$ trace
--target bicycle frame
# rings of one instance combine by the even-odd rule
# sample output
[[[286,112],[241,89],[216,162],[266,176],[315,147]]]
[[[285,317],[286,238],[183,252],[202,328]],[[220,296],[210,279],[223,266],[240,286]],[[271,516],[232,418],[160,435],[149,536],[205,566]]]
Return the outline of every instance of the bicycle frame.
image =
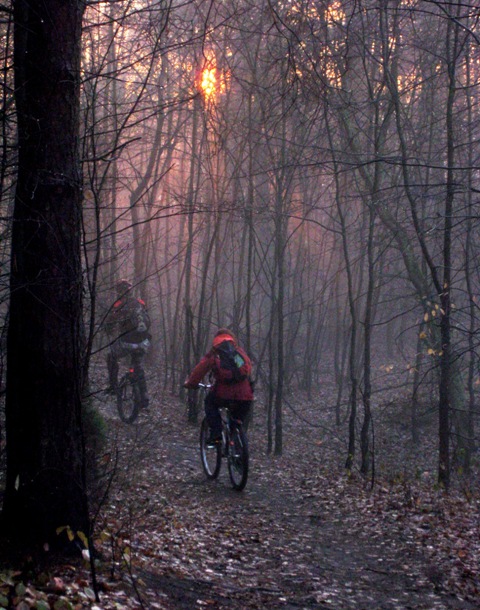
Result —
[[[220,471],[222,458],[226,458],[232,487],[239,491],[245,487],[248,477],[249,463],[248,442],[240,421],[233,418],[228,404],[219,408],[222,425],[222,441],[213,445],[208,444],[209,428],[206,416],[202,421],[200,437],[200,449],[202,465],[207,478],[216,480]],[[211,386],[200,384],[201,388],[206,390]],[[232,405],[236,403],[232,400]]]
[[[233,419],[229,407],[220,407],[219,410],[222,421],[222,448],[224,457],[228,457],[229,448],[231,440],[232,432],[232,426],[237,425],[241,426],[241,422]]]

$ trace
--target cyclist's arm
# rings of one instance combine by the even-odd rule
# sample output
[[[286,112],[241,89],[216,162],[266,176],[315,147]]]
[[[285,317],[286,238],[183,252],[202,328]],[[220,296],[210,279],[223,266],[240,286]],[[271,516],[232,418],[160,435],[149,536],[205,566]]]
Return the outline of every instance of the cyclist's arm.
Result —
[[[114,314],[116,312],[110,312],[105,321],[103,327],[106,333],[109,337],[112,337],[117,331],[118,322],[117,321]]]
[[[214,361],[214,357],[209,354],[208,354],[203,357],[200,361],[194,368],[185,382],[183,387],[190,388],[197,388],[199,384],[212,368]]]

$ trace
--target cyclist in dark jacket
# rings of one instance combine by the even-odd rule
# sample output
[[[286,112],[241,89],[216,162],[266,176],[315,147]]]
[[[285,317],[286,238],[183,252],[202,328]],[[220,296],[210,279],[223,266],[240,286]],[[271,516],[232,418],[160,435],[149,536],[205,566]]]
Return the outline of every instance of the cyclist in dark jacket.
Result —
[[[205,412],[210,430],[209,442],[215,442],[221,438],[221,420],[219,411],[220,407],[229,405],[233,417],[245,423],[250,413],[252,403],[254,396],[250,377],[252,372],[252,364],[250,358],[242,348],[238,346],[235,336],[230,330],[223,328],[216,333],[210,351],[206,353],[192,371],[184,384],[185,388],[195,389],[205,376],[210,373],[213,377],[213,385],[205,399]],[[223,365],[222,353],[225,349],[236,354],[240,365],[236,371],[230,370]],[[230,401],[235,401],[232,408]]]
[[[106,331],[111,340],[107,357],[107,363],[110,385],[109,390],[114,393],[117,389],[118,381],[119,359],[135,352],[141,361],[149,349],[151,336],[149,330],[150,322],[145,303],[142,299],[134,297],[133,286],[128,280],[122,279],[116,284],[117,299],[112,306],[105,323]],[[148,405],[148,396],[145,401]]]

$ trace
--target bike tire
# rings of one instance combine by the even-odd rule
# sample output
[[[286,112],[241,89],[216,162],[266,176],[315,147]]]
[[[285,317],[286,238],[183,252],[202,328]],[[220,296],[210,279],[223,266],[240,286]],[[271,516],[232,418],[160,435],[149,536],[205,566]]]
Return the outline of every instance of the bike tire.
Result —
[[[120,419],[124,422],[130,424],[134,422],[138,417],[141,401],[141,393],[137,383],[128,376],[130,375],[125,375],[120,382],[117,394],[117,407]]]
[[[248,441],[246,436],[242,429],[236,425],[231,428],[230,441],[228,449],[228,470],[232,486],[235,490],[240,491],[244,489],[248,480],[249,466],[249,460]]]
[[[208,479],[216,479],[220,472],[221,467],[222,451],[221,443],[218,443],[213,446],[208,446],[207,441],[209,434],[209,427],[206,418],[204,418],[201,425],[200,434],[200,456],[203,469]]]

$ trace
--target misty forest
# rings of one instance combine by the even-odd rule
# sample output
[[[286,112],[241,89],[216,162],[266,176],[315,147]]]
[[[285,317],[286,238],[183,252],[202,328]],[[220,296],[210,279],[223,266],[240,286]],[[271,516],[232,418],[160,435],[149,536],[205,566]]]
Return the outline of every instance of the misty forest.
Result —
[[[474,0],[59,0],[4,0],[1,4],[0,239],[0,609],[158,608],[163,610],[273,608],[476,608],[480,598],[479,486],[480,376],[480,10]],[[207,481],[199,459],[199,429],[203,416],[202,392],[183,388],[190,371],[210,348],[218,328],[229,328],[252,360],[255,401],[248,427],[251,472],[244,491],[231,490],[225,465],[217,481]],[[143,362],[151,404],[131,424],[120,420],[109,386],[106,360],[113,341],[106,330],[120,279],[127,279],[150,312],[151,347]]]

